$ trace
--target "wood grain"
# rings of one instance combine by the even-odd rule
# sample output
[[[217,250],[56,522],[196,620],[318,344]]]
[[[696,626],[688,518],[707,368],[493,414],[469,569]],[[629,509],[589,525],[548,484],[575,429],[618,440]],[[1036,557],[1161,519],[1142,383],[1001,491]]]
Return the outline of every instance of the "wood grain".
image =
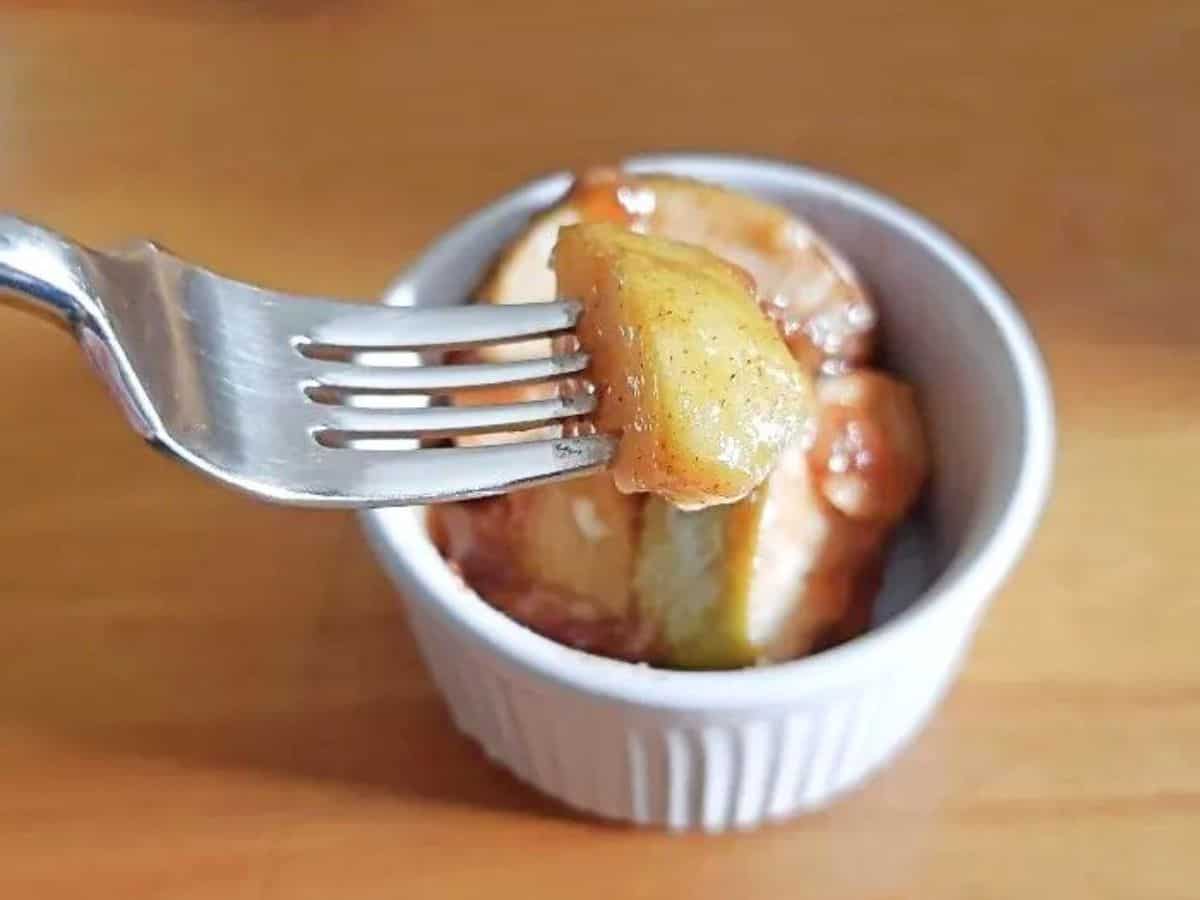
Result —
[[[641,897],[1002,898],[1193,898],[1200,895],[1200,573],[1194,536],[1200,501],[1200,316],[1193,263],[1200,224],[1200,5],[1188,2],[770,3],[563,3],[173,2],[8,2],[0,11],[0,204],[97,243],[148,233],[192,259],[281,288],[371,296],[427,241],[465,212],[532,174],[647,149],[715,148],[801,159],[878,185],[944,223],[981,253],[1019,296],[1047,351],[1063,425],[1055,498],[1035,546],[990,615],[963,681],[931,728],[894,768],[832,811],[755,834],[708,840],[639,833],[571,818],[492,768],[449,725],[350,517],[254,506],[147,453],[127,431],[67,340],[33,319],[0,315],[0,376],[6,383],[0,477],[0,895],[17,898]]]

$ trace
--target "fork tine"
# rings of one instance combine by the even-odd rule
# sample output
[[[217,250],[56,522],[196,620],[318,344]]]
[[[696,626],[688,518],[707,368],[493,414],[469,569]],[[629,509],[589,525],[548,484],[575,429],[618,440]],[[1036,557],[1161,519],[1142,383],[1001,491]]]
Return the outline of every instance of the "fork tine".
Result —
[[[315,386],[347,391],[432,392],[466,388],[515,384],[549,379],[583,371],[589,362],[586,354],[572,353],[558,356],[509,362],[474,364],[394,366],[382,367],[333,362],[314,362],[311,376]]]
[[[335,406],[325,407],[322,424],[318,429],[318,441],[337,444],[337,433],[353,435],[385,434],[394,436],[431,437],[505,430],[521,430],[559,419],[585,415],[594,410],[596,403],[595,397],[587,392],[569,396],[516,403],[469,406],[430,406],[404,410],[390,409],[385,411]]]
[[[312,326],[300,339],[313,344],[344,348],[371,349],[415,349],[454,346],[531,337],[569,330],[575,325],[581,310],[580,303],[572,300],[559,300],[554,302],[504,305],[475,305],[440,308],[365,306],[348,313],[342,313]]]
[[[331,506],[372,507],[405,505],[488,496],[516,488],[557,480],[605,467],[614,454],[616,440],[603,434],[479,447],[432,448],[394,452],[359,451],[348,449],[326,449],[327,460],[321,466],[329,478],[327,495],[320,498],[320,505]]]

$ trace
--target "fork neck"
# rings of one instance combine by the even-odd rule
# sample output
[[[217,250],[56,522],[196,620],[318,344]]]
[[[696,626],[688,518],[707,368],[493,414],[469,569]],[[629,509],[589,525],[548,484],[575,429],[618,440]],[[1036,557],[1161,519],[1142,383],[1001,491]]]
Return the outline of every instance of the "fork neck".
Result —
[[[74,328],[88,317],[94,305],[88,286],[86,250],[55,233],[14,216],[0,214],[0,299],[13,298],[33,311],[49,314]]]

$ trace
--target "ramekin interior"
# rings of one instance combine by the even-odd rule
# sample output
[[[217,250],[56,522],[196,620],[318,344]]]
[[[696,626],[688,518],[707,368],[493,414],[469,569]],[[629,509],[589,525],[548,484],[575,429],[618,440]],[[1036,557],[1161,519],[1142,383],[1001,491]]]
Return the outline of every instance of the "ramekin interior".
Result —
[[[934,472],[927,512],[932,526],[932,583],[898,614],[859,638],[814,656],[775,666],[724,672],[667,671],[611,660],[565,648],[517,624],[482,601],[450,571],[427,539],[422,510],[379,510],[363,513],[367,534],[382,555],[392,557],[410,601],[424,604],[471,636],[474,642],[518,666],[583,692],[652,708],[736,709],[745,703],[793,702],[797,696],[847,683],[905,653],[920,653],[938,617],[976,617],[1019,558],[1037,523],[1049,489],[1053,452],[1053,410],[1048,380],[1038,350],[1011,298],[968,251],[922,217],[869,189],[837,177],[783,162],[708,154],[638,156],[624,163],[634,170],[667,171],[728,185],[785,205],[809,220],[851,259],[872,288],[880,305],[888,366],[917,384],[933,447]],[[556,200],[569,185],[569,174],[559,173],[530,182],[472,216],[437,242],[392,288],[389,302],[440,305],[464,302],[501,248],[518,233],[531,215]]]

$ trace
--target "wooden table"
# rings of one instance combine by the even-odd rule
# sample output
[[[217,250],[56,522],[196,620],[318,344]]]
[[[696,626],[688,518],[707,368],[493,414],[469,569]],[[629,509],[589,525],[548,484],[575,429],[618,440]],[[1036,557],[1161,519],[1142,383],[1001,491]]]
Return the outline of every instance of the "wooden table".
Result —
[[[145,232],[193,260],[286,289],[372,296],[428,240],[468,210],[532,174],[651,148],[717,148],[797,158],[869,181],[927,212],[979,250],[1020,297],[1049,354],[1062,427],[1056,496],[1036,543],[989,617],[964,679],[930,729],[892,769],[832,811],[758,833],[716,839],[643,833],[572,819],[493,768],[450,727],[351,517],[256,506],[148,453],[128,432],[68,341],[32,318],[0,314],[0,380],[5,381],[0,569],[0,896],[15,898],[663,898],[1194,898],[1200,896],[1200,318],[1194,258],[1200,233],[1200,4],[1170,3],[763,4],[701,3],[691,13],[642,0],[539,4],[310,2],[9,2],[0,14],[0,204],[97,243]]]

